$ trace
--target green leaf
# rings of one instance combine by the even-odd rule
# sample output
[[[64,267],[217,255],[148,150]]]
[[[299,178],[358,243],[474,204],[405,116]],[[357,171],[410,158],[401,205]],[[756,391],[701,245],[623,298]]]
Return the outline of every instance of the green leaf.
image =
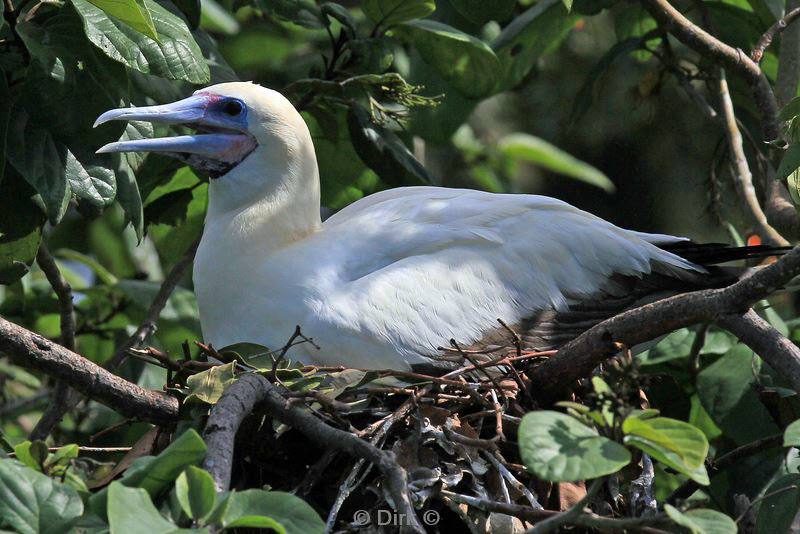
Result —
[[[543,410],[528,413],[522,420],[519,431],[520,450],[523,463],[541,479],[553,481],[564,481],[587,480],[616,472],[630,462],[631,456],[627,449],[618,443],[597,434],[595,430],[584,425],[569,416],[556,412]]]
[[[149,456],[136,459],[127,470],[119,482],[125,486],[142,488],[148,492],[151,497],[155,497],[178,477],[186,466],[199,464],[206,455],[206,445],[198,433],[193,429],[189,429],[178,437],[156,457]],[[105,514],[108,500],[108,488],[92,495],[89,500],[92,509],[99,515]]]
[[[159,315],[159,320],[173,321],[179,323],[192,330],[199,330],[199,313],[197,307],[196,298],[193,292],[181,287],[176,287]],[[155,296],[160,288],[160,282],[140,280],[120,280],[115,287],[125,293],[131,300],[135,304],[144,310],[148,309]]]
[[[0,516],[5,523],[21,534],[58,534],[69,531],[83,513],[83,502],[75,490],[47,476],[37,472],[12,459],[0,459]]]
[[[517,86],[534,66],[540,57],[557,46],[573,26],[580,16],[577,12],[568,13],[561,0],[541,0],[511,22],[491,45],[500,61],[502,70],[501,79],[498,90],[504,90]]]
[[[201,25],[206,31],[228,35],[234,35],[240,32],[240,24],[236,18],[215,0],[203,0],[201,4]]]
[[[503,137],[498,143],[498,147],[504,155],[512,160],[532,163],[548,169],[577,179],[600,188],[609,193],[614,192],[615,186],[605,174],[588,164],[579,160],[544,140],[524,133],[514,133]]]
[[[48,450],[47,446],[44,442],[39,440],[32,442],[27,440],[14,446],[14,452],[17,459],[28,467],[39,472],[43,472],[43,464],[48,454]]]
[[[189,392],[184,402],[199,401],[211,404],[215,404],[224,392],[225,388],[235,381],[235,361],[227,364],[213,367],[203,372],[194,374],[187,379],[187,384]]]
[[[628,416],[623,423],[622,429],[625,434],[624,443],[638,448],[649,454],[652,458],[689,476],[697,482],[705,485],[709,484],[708,476],[703,465],[708,451],[708,442],[703,432],[691,425],[682,421],[664,417],[657,417],[644,420],[634,416]]]
[[[108,14],[128,25],[137,31],[157,41],[158,37],[150,12],[142,0],[87,0]]]
[[[9,167],[4,180],[0,181],[0,284],[10,284],[18,280],[27,273],[36,256],[41,239],[42,227],[46,218],[41,210],[31,201],[31,197],[34,193],[14,169]]]
[[[51,469],[59,468],[63,468],[67,466],[71,460],[77,458],[79,453],[79,448],[77,444],[70,444],[58,448],[56,451],[48,454],[44,463],[44,467],[49,473]],[[44,450],[47,450],[46,445]]]
[[[449,0],[450,5],[460,14],[465,18],[474,24],[483,25],[492,20],[502,22],[509,18],[516,4],[516,0],[495,0],[491,1],[481,0]]]
[[[800,97],[794,97],[780,110],[779,115],[779,120],[786,122],[794,120],[800,113]]]
[[[320,10],[314,3],[309,0],[255,0],[254,5],[260,10],[276,17],[306,28],[313,29],[319,29],[325,27],[325,21]]]
[[[113,481],[108,488],[108,507],[107,514],[109,522],[110,534],[157,534],[198,533],[196,529],[181,529],[161,515],[152,502],[149,493],[142,488],[127,487],[118,481]]]
[[[362,0],[362,9],[364,13],[377,27],[381,25],[385,29],[400,23],[425,17],[431,13],[436,9],[434,0]]]
[[[430,178],[425,168],[419,162],[395,133],[389,129],[372,122],[369,112],[357,103],[353,103],[349,108],[348,117],[348,126],[353,146],[356,152],[364,163],[374,171],[384,181],[391,186],[414,185],[430,183]]]
[[[350,30],[351,34],[355,35],[356,29],[356,22],[350,10],[340,4],[333,2],[324,2],[320,7],[322,14],[333,19],[338,21],[343,26]]]
[[[670,519],[679,525],[689,529],[692,534],[736,534],[738,530],[736,523],[728,516],[718,511],[707,509],[694,509],[686,512],[682,512],[669,504],[665,504],[665,511]]]
[[[438,71],[442,77],[464,96],[470,98],[482,98],[492,93],[497,85],[498,77],[501,69],[499,60],[492,49],[483,41],[440,22],[429,20],[418,20],[404,23],[393,30],[396,35],[414,46],[424,61]]]
[[[800,507],[800,474],[795,473],[782,476],[773,482],[766,490],[759,507],[756,522],[755,534],[771,534],[781,532],[791,532],[791,526]]]
[[[228,508],[222,523],[225,528],[251,526],[263,528],[272,528],[279,532],[287,534],[309,534],[322,533],[324,529],[324,523],[314,509],[302,499],[288,493],[253,489],[232,493],[229,498]]]
[[[201,520],[211,513],[216,504],[216,488],[212,477],[206,470],[193,466],[188,466],[176,480],[176,495],[181,507],[188,517],[197,520]]]
[[[800,207],[800,143],[792,143],[785,152],[782,158],[776,173],[776,179],[781,180],[786,179],[788,188],[792,199],[796,207]]]
[[[83,20],[83,25],[87,36],[93,44],[111,58],[130,68],[146,74],[151,74],[165,78],[183,80],[197,84],[207,83],[210,79],[210,72],[199,47],[183,19],[169,11],[153,0],[141,0],[152,15],[154,25],[160,40],[156,41],[112,17],[85,0],[72,0],[73,4]]]
[[[800,447],[800,418],[787,426],[784,432],[784,437],[783,446],[788,447]]]

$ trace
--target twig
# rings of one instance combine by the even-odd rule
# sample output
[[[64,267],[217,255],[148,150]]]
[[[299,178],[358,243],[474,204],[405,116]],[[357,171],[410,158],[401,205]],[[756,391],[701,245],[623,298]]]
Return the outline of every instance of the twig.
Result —
[[[800,8],[794,8],[789,11],[780,19],[767,29],[757,42],[750,55],[751,59],[757,63],[760,62],[766,50],[770,45],[775,37],[781,32],[785,30],[788,26],[800,16]]]
[[[155,332],[157,320],[167,301],[182,277],[185,270],[191,263],[194,258],[200,239],[194,242],[174,265],[164,280],[146,313],[144,319],[136,330],[115,352],[111,359],[103,367],[107,369],[114,369],[122,362],[131,348],[139,348],[147,338]]]
[[[123,415],[157,423],[166,423],[175,421],[178,417],[179,403],[177,399],[159,391],[147,390],[107,371],[79,355],[37,334],[4,319],[0,317],[0,350],[10,356],[21,365],[38,369],[55,378],[66,381],[74,388],[90,398],[102,403]]]
[[[800,248],[796,247],[774,263],[725,288],[704,290],[672,296],[619,314],[594,326],[563,346],[557,354],[530,371],[531,391],[534,396],[545,400],[554,398],[558,393],[581,377],[586,376],[601,362],[617,353],[614,342],[620,342],[629,347],[635,346],[682,327],[699,323],[710,322],[727,313],[743,313],[751,306],[787,283],[800,273]],[[788,372],[786,378],[800,377],[800,365],[793,358],[778,367]],[[800,381],[796,378],[793,387],[800,393]]]
[[[719,94],[725,127],[725,131],[730,149],[732,172],[734,179],[737,184],[746,206],[758,229],[759,234],[765,243],[769,242],[779,246],[788,246],[789,242],[785,239],[770,225],[757,197],[750,169],[744,151],[742,137],[738,127],[724,69],[719,68]]]
[[[481,451],[483,455],[495,468],[505,480],[509,483],[519,492],[524,495],[533,508],[538,509],[543,509],[542,505],[539,503],[530,490],[515,477],[500,460],[501,457],[499,451]]]
[[[78,446],[79,452],[88,453],[117,453],[132,451],[132,447],[100,447]],[[48,447],[48,452],[55,452],[60,449],[57,447]],[[15,457],[15,452],[6,453],[11,457]]]
[[[800,348],[785,337],[757,314],[752,309],[743,314],[726,314],[717,318],[717,324],[732,333],[755,352],[771,367],[788,380],[791,385],[796,391],[800,391]]]
[[[342,451],[356,458],[365,459],[374,464],[383,474],[387,488],[399,513],[406,514],[406,531],[421,533],[425,532],[414,511],[408,492],[405,471],[397,464],[392,455],[379,449],[351,433],[333,428],[300,407],[292,404],[278,392],[274,386],[262,375],[248,374],[241,377],[229,387],[212,410],[204,435],[209,450],[203,465],[212,475],[219,490],[227,489],[229,485],[235,432],[244,417],[257,403],[261,403],[271,415],[284,423],[293,427],[311,439],[327,448]]]
[[[781,493],[787,491],[797,490],[800,486],[796,485],[789,485],[771,492],[767,493],[756,498],[749,502],[749,503],[743,512],[742,511],[735,521],[738,524],[745,518],[752,507],[757,503],[763,500],[771,497]]]
[[[60,317],[60,344],[70,350],[74,351],[75,345],[75,322],[72,298],[72,291],[70,285],[63,277],[45,243],[42,242],[37,253],[37,263],[46,277],[49,283],[56,295],[59,303]]]
[[[702,55],[707,57],[742,75],[750,84],[758,108],[761,114],[764,134],[767,141],[778,139],[781,134],[778,118],[778,107],[769,82],[757,63],[750,58],[747,54],[720,41],[692,22],[676,9],[666,0],[641,0],[643,4],[653,17],[679,40]]]

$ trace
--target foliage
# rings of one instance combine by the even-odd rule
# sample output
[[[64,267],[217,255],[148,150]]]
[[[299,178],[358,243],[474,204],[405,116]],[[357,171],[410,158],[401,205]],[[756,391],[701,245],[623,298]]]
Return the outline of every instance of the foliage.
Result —
[[[610,156],[598,143],[668,133],[648,147],[660,165],[632,165],[637,183],[660,181],[641,171],[660,166],[678,177],[656,191],[690,189],[677,160],[696,158],[703,176],[716,169],[708,190],[716,215],[747,229],[719,192],[736,190],[715,175],[729,156],[711,135],[680,139],[653,109],[671,99],[676,122],[698,131],[717,68],[665,35],[639,3],[608,0],[404,0],[317,2],[309,0],[68,0],[64,2],[13,0],[0,8],[0,315],[56,341],[61,334],[58,300],[35,261],[41,242],[47,244],[75,295],[76,352],[104,365],[145,318],[166,274],[200,235],[207,203],[208,178],[163,157],[94,153],[103,143],[169,134],[147,123],[92,125],[99,114],[111,108],[167,103],[211,83],[250,78],[283,91],[302,112],[316,143],[325,206],[335,210],[382,188],[429,183],[473,187],[499,192],[541,190],[549,179],[598,207],[608,206],[631,157],[624,149]],[[407,379],[353,370],[321,374],[274,365],[275,351],[244,344],[217,350],[189,345],[202,336],[189,277],[184,277],[159,314],[151,351],[137,351],[115,372],[145,387],[170,391],[182,399],[184,419],[170,440],[93,402],[77,406],[54,430],[48,442],[26,440],[53,384],[43,376],[0,358],[2,449],[16,459],[0,457],[0,527],[18,532],[150,532],[213,531],[249,527],[289,533],[322,532],[326,501],[263,488],[263,479],[249,489],[217,493],[212,476],[199,467],[207,448],[198,433],[209,409],[243,370],[274,377],[296,394],[311,391],[350,406],[349,425],[367,425],[367,414],[392,412],[400,393],[355,397],[367,388],[408,388]],[[788,461],[800,446],[800,404],[783,377],[725,331],[704,327],[674,331],[656,347],[581,384],[574,399],[556,404],[567,413],[501,399],[511,410],[530,410],[509,433],[520,448],[502,449],[542,480],[559,483],[605,477],[632,487],[643,453],[656,463],[655,491],[659,505],[678,487],[691,481],[700,486],[689,503],[662,506],[661,520],[695,532],[734,532],[735,495],[749,496],[757,533],[789,528],[799,501],[797,464]],[[487,441],[493,425],[472,428],[454,412],[444,415],[424,403],[413,416],[432,465],[414,465],[416,494],[423,504],[441,484],[467,485],[480,496],[492,462],[475,449],[448,440],[449,432]],[[704,2],[689,16],[707,19],[724,41],[746,50],[783,14],[784,2]],[[281,489],[293,489],[280,468],[306,473],[306,459],[318,454],[276,422],[268,421],[276,451],[251,442],[249,451],[267,456],[256,468]],[[787,143],[773,146],[777,174],[800,206],[800,100],[797,96],[779,111]],[[753,161],[767,161],[753,104],[742,80],[728,73],[738,114]],[[706,468],[733,450],[783,432],[783,449],[763,450],[720,472]],[[136,444],[127,456],[102,457],[77,448],[94,437],[102,445]],[[784,322],[772,308],[762,311],[774,327],[800,340],[797,318]],[[558,94],[543,108],[557,118],[524,121],[543,92]],[[774,44],[761,63],[773,82],[780,64]],[[666,196],[652,200],[661,211],[685,213]],[[402,453],[412,449],[410,438],[393,436],[392,446]],[[790,299],[775,299],[781,313],[794,316]],[[288,452],[308,455],[293,465]],[[612,77],[623,80],[615,97]],[[614,170],[606,159],[624,161]],[[600,103],[612,110],[598,116]]]

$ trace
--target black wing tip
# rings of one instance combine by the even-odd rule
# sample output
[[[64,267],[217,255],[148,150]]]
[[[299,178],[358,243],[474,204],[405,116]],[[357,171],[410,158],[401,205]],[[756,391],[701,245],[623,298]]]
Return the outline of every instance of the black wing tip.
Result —
[[[711,265],[739,260],[761,259],[773,256],[781,256],[789,251],[794,247],[788,246],[752,245],[738,247],[720,243],[697,243],[689,241],[684,241],[662,245],[660,247],[698,265]]]

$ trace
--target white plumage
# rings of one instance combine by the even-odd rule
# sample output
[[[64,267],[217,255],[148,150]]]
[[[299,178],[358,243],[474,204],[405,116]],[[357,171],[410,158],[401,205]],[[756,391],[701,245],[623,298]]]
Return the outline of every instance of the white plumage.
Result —
[[[238,342],[255,342],[275,349],[283,345],[298,325],[321,349],[306,343],[293,348],[289,355],[306,363],[372,368],[405,368],[430,362],[452,338],[465,346],[479,341],[488,331],[496,329],[498,317],[512,326],[541,310],[565,310],[573,303],[617,290],[613,275],[641,277],[654,270],[671,276],[701,272],[705,269],[655,245],[678,242],[681,238],[627,231],[556,199],[530,195],[501,195],[468,190],[427,187],[400,188],[371,195],[351,205],[321,224],[319,216],[319,180],[311,137],[301,117],[281,94],[249,83],[221,84],[197,93],[207,98],[204,119],[192,118],[192,124],[214,123],[219,139],[237,137],[239,151],[243,132],[254,138],[256,147],[240,162],[229,162],[221,152],[201,157],[234,164],[210,184],[206,228],[195,260],[194,277],[204,338],[218,348]],[[231,99],[244,103],[247,121],[239,117],[239,126],[225,124],[218,108]],[[112,111],[98,119],[148,118],[148,108]],[[154,140],[145,148],[111,143],[101,151],[154,150]],[[149,113],[150,121],[180,107],[185,100]]]

